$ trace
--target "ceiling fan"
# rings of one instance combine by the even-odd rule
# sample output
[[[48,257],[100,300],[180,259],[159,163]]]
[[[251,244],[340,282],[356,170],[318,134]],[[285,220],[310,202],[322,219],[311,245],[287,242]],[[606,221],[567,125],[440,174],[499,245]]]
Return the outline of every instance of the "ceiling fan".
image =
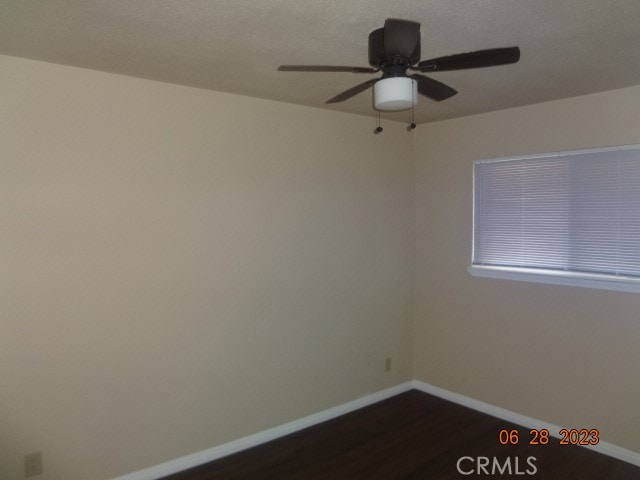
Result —
[[[348,72],[362,74],[372,74],[382,71],[382,77],[370,79],[343,92],[326,101],[327,104],[342,102],[374,86],[374,105],[377,110],[394,111],[404,110],[414,107],[417,102],[417,93],[436,101],[443,101],[457,94],[456,90],[449,86],[419,73],[407,73],[407,69],[413,72],[432,72],[458,70],[511,64],[518,62],[520,55],[519,47],[498,48],[482,50],[446,56],[420,61],[421,48],[420,23],[407,20],[387,18],[383,28],[374,29],[368,36],[368,54],[370,67],[307,65],[280,65],[278,71],[309,72]]]

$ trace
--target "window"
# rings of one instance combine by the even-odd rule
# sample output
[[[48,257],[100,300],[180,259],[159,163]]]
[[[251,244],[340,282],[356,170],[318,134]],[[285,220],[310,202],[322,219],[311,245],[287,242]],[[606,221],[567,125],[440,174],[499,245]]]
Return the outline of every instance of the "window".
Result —
[[[640,145],[635,145],[502,159],[480,160],[474,163],[473,247],[471,275],[640,292]]]

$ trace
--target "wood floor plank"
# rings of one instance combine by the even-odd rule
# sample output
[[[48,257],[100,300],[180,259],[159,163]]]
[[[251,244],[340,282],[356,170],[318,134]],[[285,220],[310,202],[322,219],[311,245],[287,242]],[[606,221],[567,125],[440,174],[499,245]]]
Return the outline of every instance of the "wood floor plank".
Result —
[[[192,469],[167,477],[163,480],[428,480],[472,478],[526,478],[552,480],[640,480],[640,467],[635,466],[581,447],[559,445],[557,439],[552,438],[548,445],[529,446],[529,430],[416,390],[412,390],[348,414],[267,443]],[[500,467],[493,475],[476,474],[462,475],[456,467],[458,460],[464,457],[497,459]],[[519,429],[521,442],[516,446],[504,446],[498,442],[500,429]],[[536,474],[526,475],[525,470],[534,471],[527,462],[527,457],[535,457]],[[475,463],[466,458],[460,465],[467,473]],[[507,456],[511,465],[511,475],[504,469]],[[516,475],[515,464],[517,457],[520,474]]]

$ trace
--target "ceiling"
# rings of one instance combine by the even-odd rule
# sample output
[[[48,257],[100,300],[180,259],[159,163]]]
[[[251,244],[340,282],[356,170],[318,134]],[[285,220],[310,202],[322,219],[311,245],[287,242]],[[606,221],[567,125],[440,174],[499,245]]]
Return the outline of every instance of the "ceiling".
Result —
[[[0,0],[0,54],[15,56],[198,87],[366,115],[375,115],[370,90],[340,104],[324,105],[326,100],[369,77],[361,74],[277,72],[279,64],[315,64],[367,66],[367,38],[369,31],[382,26],[386,17],[402,18],[421,22],[422,59],[494,47],[519,46],[522,52],[519,64],[474,70],[433,73],[429,75],[459,90],[459,95],[440,103],[421,97],[415,112],[417,123],[427,122],[640,84],[640,0],[417,0],[413,1],[349,0]],[[383,113],[384,118],[409,121],[411,112]]]

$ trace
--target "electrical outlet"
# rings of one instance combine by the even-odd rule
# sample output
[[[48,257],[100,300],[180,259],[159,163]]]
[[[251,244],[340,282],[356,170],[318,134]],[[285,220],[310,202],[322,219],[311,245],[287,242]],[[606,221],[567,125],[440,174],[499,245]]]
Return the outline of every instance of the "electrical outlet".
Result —
[[[387,357],[385,360],[385,372],[390,372],[391,370],[391,357]]]
[[[43,468],[42,453],[43,452],[39,451],[28,454],[24,456],[24,474],[25,478],[28,477],[39,475],[43,473]]]

